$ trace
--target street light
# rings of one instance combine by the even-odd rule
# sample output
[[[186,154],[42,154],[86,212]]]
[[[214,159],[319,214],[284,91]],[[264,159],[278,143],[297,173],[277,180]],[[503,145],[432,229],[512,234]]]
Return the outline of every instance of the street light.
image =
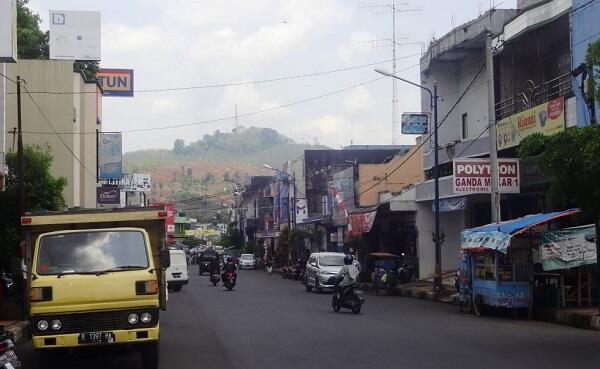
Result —
[[[440,225],[439,212],[439,172],[438,149],[438,125],[437,102],[438,98],[437,89],[437,82],[434,81],[432,90],[424,86],[399,77],[384,70],[379,69],[375,69],[376,72],[385,76],[394,78],[424,90],[428,92],[430,97],[430,104],[433,111],[434,123],[433,122],[434,132],[434,189],[435,194],[434,201],[435,232],[434,236],[435,248],[435,263],[434,286],[437,290],[440,290],[442,286],[441,259]]]

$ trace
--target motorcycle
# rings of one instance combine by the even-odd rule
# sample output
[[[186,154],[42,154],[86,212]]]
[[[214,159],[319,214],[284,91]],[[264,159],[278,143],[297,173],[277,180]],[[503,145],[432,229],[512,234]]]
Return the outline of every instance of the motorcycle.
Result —
[[[337,279],[335,285],[336,289],[332,298],[332,307],[335,312],[339,312],[341,308],[346,308],[351,310],[355,314],[359,314],[361,310],[362,304],[366,301],[362,296],[362,290],[359,290],[357,284],[351,285],[343,288],[339,286],[341,279]]]
[[[15,288],[13,279],[11,274],[4,271],[0,271],[0,296],[11,296]]]
[[[212,286],[216,286],[220,279],[219,275],[217,274],[211,274],[210,277],[210,282],[214,285]]]
[[[5,369],[13,369],[21,367],[21,364],[14,350],[14,344],[9,337],[9,333],[0,324],[0,368]]]
[[[225,279],[224,284],[228,291],[232,291],[233,287],[234,288],[236,281],[235,273],[233,272],[227,272],[225,275]]]
[[[403,254],[402,252],[402,260],[399,267],[397,271],[398,276],[398,280],[402,283],[406,283],[411,281],[414,278],[415,274],[415,269],[414,265],[410,262],[406,261],[404,252]]]

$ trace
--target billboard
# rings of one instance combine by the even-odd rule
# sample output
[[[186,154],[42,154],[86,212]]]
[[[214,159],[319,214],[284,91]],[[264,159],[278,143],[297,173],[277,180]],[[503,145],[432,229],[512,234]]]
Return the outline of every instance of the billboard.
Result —
[[[97,78],[102,89],[102,96],[117,96],[134,97],[134,73],[133,69],[114,69],[100,68],[97,73]]]
[[[98,133],[98,179],[102,180],[109,179],[122,178],[123,175],[122,170],[122,138],[121,133]]]
[[[185,230],[184,232],[186,236],[215,236],[218,234],[216,229],[195,229],[193,230]]]
[[[124,191],[135,192],[149,192],[151,189],[151,174],[143,174],[133,173],[135,174],[127,173],[123,173],[122,186]]]
[[[429,119],[429,113],[403,113],[401,119],[401,134],[424,134],[428,133]]]
[[[545,135],[551,135],[565,130],[564,97],[559,97],[545,103],[506,118],[497,123],[497,146],[498,150],[509,148],[518,145],[522,139],[534,133],[541,133]]]
[[[97,187],[97,205],[120,205],[121,203],[120,188],[117,186],[104,186],[100,187]]]
[[[97,11],[64,11],[50,10],[49,41],[49,59],[84,60],[98,61],[101,60],[101,13]]]
[[[0,62],[17,62],[17,21],[16,0],[0,0]]]
[[[454,194],[460,194],[491,193],[491,185],[490,164],[489,159],[454,159],[453,164],[453,176]],[[498,159],[499,193],[520,193],[519,164],[519,159]]]

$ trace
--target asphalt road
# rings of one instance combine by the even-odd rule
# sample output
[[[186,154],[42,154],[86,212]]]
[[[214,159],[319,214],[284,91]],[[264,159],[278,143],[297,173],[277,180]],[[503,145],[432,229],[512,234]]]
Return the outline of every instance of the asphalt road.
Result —
[[[498,318],[478,318],[461,313],[453,306],[408,298],[368,296],[362,314],[333,313],[330,307],[331,294],[306,293],[299,282],[283,280],[275,274],[270,280],[263,271],[243,270],[240,274],[235,290],[227,293],[222,286],[210,286],[207,277],[192,276],[191,284],[178,293],[170,293],[168,311],[161,316],[161,369],[217,369],[242,368],[246,369],[377,368],[484,368],[488,369],[575,368],[600,368],[600,333],[546,323]],[[105,352],[83,357],[66,357],[61,362],[65,367],[131,369],[140,367],[138,355],[116,356]],[[18,351],[26,369],[33,368],[31,347],[27,344]]]

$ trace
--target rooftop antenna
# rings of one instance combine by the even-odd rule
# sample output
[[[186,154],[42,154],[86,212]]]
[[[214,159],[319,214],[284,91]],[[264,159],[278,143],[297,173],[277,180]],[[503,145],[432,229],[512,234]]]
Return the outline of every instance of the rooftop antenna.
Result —
[[[239,127],[239,123],[238,110],[238,106],[236,103],[235,108],[235,120],[234,125],[235,123],[235,129],[237,130]]]
[[[386,11],[390,11],[392,15],[392,39],[388,39],[366,41],[375,44],[383,42],[391,43],[392,47],[392,74],[396,76],[397,70],[397,61],[396,50],[398,46],[413,44],[419,45],[421,43],[415,42],[405,42],[399,43],[396,33],[396,19],[397,13],[403,13],[420,11],[417,9],[405,9],[404,6],[411,5],[408,3],[400,3],[391,1],[391,3],[383,4],[361,6],[360,8],[369,8],[382,9]],[[400,140],[400,130],[397,111],[398,99],[397,82],[395,78],[392,78],[392,144],[397,145]],[[407,40],[406,36],[399,39]]]

